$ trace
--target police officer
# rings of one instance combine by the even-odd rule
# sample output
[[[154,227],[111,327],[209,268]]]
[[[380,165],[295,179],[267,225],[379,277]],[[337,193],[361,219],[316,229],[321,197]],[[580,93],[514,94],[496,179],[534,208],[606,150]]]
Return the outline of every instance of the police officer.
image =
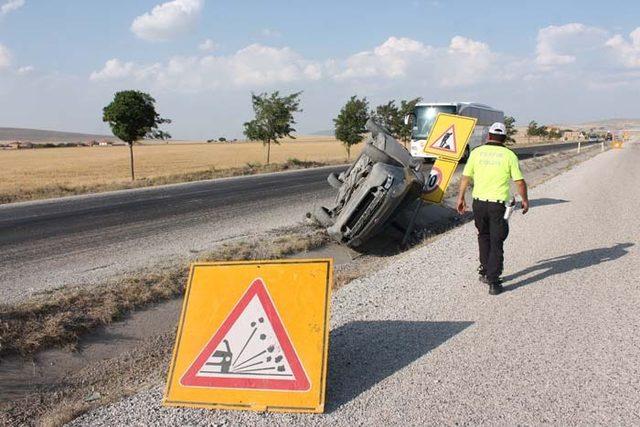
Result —
[[[475,224],[478,231],[478,239],[480,263],[479,272],[481,281],[489,285],[489,294],[494,295],[500,294],[503,290],[501,276],[503,268],[503,244],[509,232],[508,222],[504,217],[507,203],[510,199],[510,180],[514,181],[518,192],[522,199],[522,211],[525,215],[528,211],[529,205],[527,186],[519,166],[516,154],[504,146],[506,139],[506,128],[503,123],[497,122],[490,127],[487,143],[474,149],[471,153],[465,166],[460,184],[456,210],[462,215],[466,210],[465,193],[472,179],[473,181],[473,209]]]

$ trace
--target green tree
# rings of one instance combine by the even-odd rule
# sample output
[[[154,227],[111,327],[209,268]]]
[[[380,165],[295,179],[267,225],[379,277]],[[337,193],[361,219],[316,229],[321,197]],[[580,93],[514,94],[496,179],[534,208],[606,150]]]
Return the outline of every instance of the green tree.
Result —
[[[550,132],[548,127],[545,125],[539,126],[537,134],[541,139],[549,137]]]
[[[555,127],[553,128],[551,128],[548,132],[548,137],[552,139],[558,139],[562,137],[562,133],[561,130]]]
[[[531,138],[532,137],[537,136],[539,133],[539,126],[537,122],[533,120],[531,121],[530,121],[527,128],[527,132],[528,142],[530,142]]]
[[[266,163],[270,164],[270,149],[271,143],[280,144],[279,139],[285,137],[296,138],[290,134],[296,130],[291,126],[296,123],[293,114],[297,112],[302,112],[300,105],[300,96],[303,92],[298,92],[285,96],[280,96],[279,92],[276,91],[270,94],[264,93],[257,95],[252,92],[252,103],[255,116],[253,120],[244,123],[244,135],[251,140],[262,141],[263,145],[267,145],[267,156]]]
[[[369,116],[368,112],[369,106],[366,98],[359,99],[354,94],[346,103],[339,112],[338,116],[334,119],[335,133],[336,138],[343,143],[347,152],[347,158],[350,159],[350,154],[351,146],[361,142],[366,131],[365,126]]]
[[[169,119],[161,118],[155,109],[155,99],[148,94],[143,92],[132,90],[115,92],[113,101],[103,109],[103,121],[109,123],[112,133],[123,141],[129,146],[130,154],[131,179],[135,180],[134,166],[133,145],[135,142],[143,138],[166,139],[171,137],[169,134],[158,129],[159,125],[172,122]]]
[[[393,100],[386,103],[378,106],[371,112],[370,116],[380,125],[384,127],[393,135],[395,135],[395,131],[399,128],[399,121],[401,121],[399,109]]]
[[[510,116],[506,116],[504,119],[504,123],[506,128],[506,143],[515,143],[515,139],[514,137],[515,135],[518,131],[515,127],[514,125],[516,121],[515,117]]]

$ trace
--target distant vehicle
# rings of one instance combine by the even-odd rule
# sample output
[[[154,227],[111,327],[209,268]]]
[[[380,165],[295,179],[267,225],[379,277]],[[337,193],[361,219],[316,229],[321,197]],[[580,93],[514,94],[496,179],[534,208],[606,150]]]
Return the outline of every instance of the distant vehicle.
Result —
[[[599,139],[597,135],[595,134],[590,134],[588,138],[588,141],[591,142],[597,142]]]
[[[611,132],[607,132],[605,139],[605,141],[612,141],[613,139],[613,134]]]
[[[483,104],[467,102],[459,102],[457,103],[418,103],[411,114],[404,119],[407,122],[411,121],[413,125],[410,150],[412,156],[417,158],[432,159],[436,157],[424,153],[424,147],[426,140],[438,114],[445,113],[476,118],[477,120],[476,126],[465,152],[462,162],[467,160],[470,150],[485,143],[487,139],[489,127],[495,122],[504,122],[504,112]]]

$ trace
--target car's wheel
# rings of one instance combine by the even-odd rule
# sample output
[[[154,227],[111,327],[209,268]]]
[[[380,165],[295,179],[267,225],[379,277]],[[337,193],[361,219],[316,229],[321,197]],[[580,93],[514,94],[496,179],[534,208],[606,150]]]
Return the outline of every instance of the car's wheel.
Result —
[[[319,206],[314,209],[313,216],[323,227],[329,227],[334,224],[332,223],[334,222],[325,207],[321,206]]]
[[[469,157],[470,153],[470,149],[468,145],[467,145],[465,149],[464,155],[463,156],[460,161],[462,163],[466,163]]]
[[[343,182],[339,179],[335,173],[330,173],[332,174],[328,175],[327,180],[330,186],[336,189],[339,189],[343,184]]]

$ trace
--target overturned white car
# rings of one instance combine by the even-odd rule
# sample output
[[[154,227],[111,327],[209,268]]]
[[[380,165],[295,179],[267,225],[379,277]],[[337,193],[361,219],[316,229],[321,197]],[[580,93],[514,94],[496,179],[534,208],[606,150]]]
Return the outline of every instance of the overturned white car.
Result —
[[[327,228],[329,235],[337,241],[354,248],[358,247],[376,234],[404,207],[420,196],[425,180],[424,174],[420,171],[421,161],[416,159],[381,126],[370,119],[365,126],[370,131],[361,154],[349,169],[339,175],[331,174],[328,178],[328,183],[338,191],[333,206],[327,207],[321,206],[316,208],[312,215],[320,224]]]

